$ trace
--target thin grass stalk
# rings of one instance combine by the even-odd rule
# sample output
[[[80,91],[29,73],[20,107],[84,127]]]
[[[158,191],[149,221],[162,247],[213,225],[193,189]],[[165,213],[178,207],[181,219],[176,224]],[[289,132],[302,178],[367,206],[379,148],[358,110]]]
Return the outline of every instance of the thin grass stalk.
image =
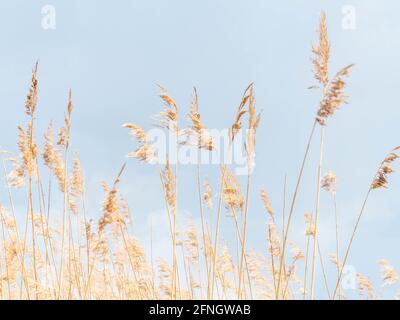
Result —
[[[333,301],[335,299],[338,288],[339,288],[342,275],[345,265],[346,265],[350,250],[360,223],[363,214],[372,189],[372,187],[370,187],[365,197],[359,214],[354,228],[348,245],[346,249],[345,254],[339,274],[335,287],[332,297]]]
[[[306,241],[307,243],[306,248],[305,265],[304,271],[303,286],[303,300],[307,299],[306,298],[307,292],[307,283],[308,265],[309,252],[310,244],[310,236],[306,235]]]
[[[77,263],[74,240],[72,224],[71,217],[71,213],[70,211],[68,216],[69,232],[69,262],[70,264],[72,260],[73,262],[72,266],[73,268],[74,274],[75,276],[76,288],[80,297],[82,296],[81,291],[79,277],[80,272],[77,270],[81,270],[81,268],[78,268]],[[69,293],[71,296],[73,287],[73,283],[71,280],[70,282],[70,291]],[[71,254],[72,251],[72,256]]]
[[[23,244],[22,257],[21,259],[22,263],[22,267],[21,274],[25,274],[25,259],[27,243],[28,232],[29,220],[29,210],[28,208],[26,215],[25,222],[24,237]],[[27,299],[30,300],[30,290],[28,282],[26,288]],[[22,280],[21,279],[20,292],[20,300],[22,300],[23,292]]]
[[[282,251],[279,267],[279,272],[277,290],[279,292],[281,281],[283,268],[285,259],[286,249],[289,231],[294,210],[294,208],[297,197],[299,191],[300,185],[302,179],[305,166],[308,156],[311,143],[315,130],[318,121],[315,120],[309,137],[302,163],[299,173],[293,197],[291,203],[287,222],[286,227],[285,235],[283,240]]]
[[[7,279],[8,299],[11,300],[11,290],[9,274],[9,266],[7,260],[7,256],[5,244],[6,237],[5,236],[5,226],[3,212],[1,207],[0,206],[1,224],[2,236],[3,248],[4,258],[6,274]],[[0,265],[1,267],[1,263],[0,261]],[[1,260],[1,255],[0,258]]]
[[[203,300],[203,285],[201,271],[200,253],[199,247],[197,247],[197,257],[198,269],[198,273],[200,288],[200,296]]]
[[[323,158],[324,144],[324,138],[325,128],[322,124],[320,133],[321,133],[320,143],[319,160],[317,174],[317,186],[316,207],[315,216],[314,220],[315,228],[313,252],[312,264],[311,277],[311,282],[310,297],[313,301],[315,297],[314,286],[315,288],[315,279],[316,263],[318,244],[318,225],[320,205],[321,180],[321,174]]]
[[[278,300],[276,275],[275,261],[274,256],[272,250],[269,250],[271,258],[272,275],[274,288],[275,298],[275,300]],[[272,243],[271,227],[268,224],[268,238],[270,243]]]
[[[173,299],[176,299],[177,286],[177,279],[179,276],[178,271],[176,251],[176,233],[177,223],[178,201],[178,173],[179,151],[179,130],[178,123],[176,123],[176,153],[175,176],[175,203],[173,215],[173,278],[172,285],[173,293],[172,295]]]
[[[62,224],[61,241],[60,262],[59,284],[58,293],[58,299],[62,298],[61,297],[61,294],[63,282],[64,264],[64,253],[65,239],[67,212],[68,201],[67,192],[68,192],[67,185],[67,181],[66,177],[68,176],[67,173],[67,158],[66,160],[67,153],[65,149],[64,151],[64,161],[65,165],[63,174],[65,179],[63,192],[64,198],[63,213]]]
[[[209,276],[210,271],[209,270],[208,258],[206,252],[206,241],[205,222],[203,208],[202,201],[201,182],[200,171],[201,151],[200,149],[197,149],[198,156],[197,159],[197,184],[198,194],[199,206],[201,218],[202,236],[203,240],[204,252],[205,261],[207,277],[207,288],[210,285]],[[200,146],[200,141],[199,144]]]
[[[336,192],[334,192],[333,195],[334,210],[335,224],[336,245],[336,256],[338,260],[340,256],[339,253],[339,227],[338,222],[337,207],[337,203]],[[340,271],[340,267],[338,262],[337,264],[337,278],[339,281]],[[341,296],[341,290],[339,285],[339,301]]]
[[[243,279],[243,267],[245,256],[245,249],[247,234],[247,223],[249,200],[250,189],[251,179],[251,174],[249,170],[247,180],[245,207],[244,217],[243,230],[243,237],[240,263],[239,274],[239,298],[241,298],[241,288]]]
[[[185,277],[187,289],[191,296],[192,301],[193,299],[193,290],[191,282],[190,273],[188,270],[188,263],[186,260],[185,252],[184,251],[184,247],[182,243],[181,247],[181,251],[184,268],[185,273]]]
[[[235,222],[236,231],[237,237],[241,245],[241,252],[243,252],[244,240],[240,232],[240,229],[236,214],[236,210],[233,208],[231,208],[232,212]],[[248,267],[247,258],[245,254],[243,259],[245,266],[247,276],[249,285],[249,289],[251,297],[252,299],[253,297],[251,282],[251,279]],[[239,290],[240,286],[238,289],[238,299],[242,298],[241,297],[241,293]],[[239,271],[239,278],[241,277],[241,273]]]
[[[52,260],[54,267],[55,276],[57,283],[55,287],[54,285],[53,291],[55,297],[57,297],[57,293],[56,290],[58,290],[59,282],[58,284],[59,278],[59,276],[57,272],[57,268],[55,260],[54,248],[52,243],[50,240],[49,243],[51,249],[50,251],[52,255]],[[51,201],[51,196],[52,192],[51,183],[51,177],[49,177],[48,192],[47,206],[47,210],[46,219],[48,224],[50,225],[50,221]],[[42,194],[44,194],[43,192],[42,190]]]
[[[153,221],[151,217],[150,219],[150,258],[152,277],[152,288],[153,298],[156,299],[155,292],[155,278],[154,265],[153,246]]]
[[[32,177],[31,172],[28,172],[29,175],[28,180],[28,209],[31,221],[32,243],[33,270],[34,275],[35,287],[35,299],[38,299],[37,291],[38,287],[37,288],[38,279],[37,275],[36,254],[36,235],[34,221],[33,202],[33,198],[32,194],[33,192]],[[32,111],[31,117],[29,135],[30,144],[29,148],[31,153],[33,149],[33,143],[34,121],[34,114]]]
[[[287,176],[286,173],[284,179],[283,196],[282,214],[282,239],[284,238],[285,230],[285,224],[286,204],[287,186]]]
[[[221,216],[222,202],[223,184],[225,177],[225,170],[224,170],[221,165],[221,175],[219,196],[218,205],[217,217],[216,226],[213,255],[212,268],[212,274],[211,272],[212,280],[212,284],[208,294],[207,299],[213,299],[214,288],[215,282],[216,269],[217,249],[219,233],[220,224]]]
[[[318,249],[318,253],[319,259],[321,265],[321,269],[323,274],[324,284],[327,292],[328,298],[329,299],[331,298],[330,293],[327,277],[325,270],[325,269],[321,252],[319,242],[317,244]]]
[[[91,235],[87,234],[86,230],[88,222],[87,221],[86,205],[85,196],[85,188],[83,188],[81,198],[82,208],[84,223],[84,230],[85,230],[84,234],[86,241],[86,257],[87,261],[86,272],[87,274],[85,275],[88,275],[90,266],[89,267],[90,255],[90,236]]]
[[[33,265],[33,269],[35,285],[35,298],[37,301],[38,297],[38,293],[37,295],[38,289],[37,285],[38,283],[37,269],[36,258],[36,235],[34,221],[33,203],[32,194],[32,179],[33,178],[29,177],[29,188],[28,199],[28,203],[30,214],[31,221],[32,241],[32,249]]]

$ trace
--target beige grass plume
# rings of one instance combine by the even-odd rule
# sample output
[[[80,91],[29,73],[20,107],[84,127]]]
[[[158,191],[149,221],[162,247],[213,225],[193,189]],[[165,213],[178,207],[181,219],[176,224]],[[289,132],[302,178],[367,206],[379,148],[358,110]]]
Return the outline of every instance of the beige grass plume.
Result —
[[[160,97],[163,101],[165,105],[164,110],[157,115],[159,125],[173,132],[178,133],[178,107],[176,103],[169,93],[164,87],[160,85]]]
[[[303,260],[305,257],[304,252],[292,242],[290,242],[292,255],[291,256],[291,262],[287,269],[286,275],[287,279],[287,282],[290,281],[293,283],[299,283],[300,281],[297,275],[296,274],[297,265],[298,261]]]
[[[171,268],[168,263],[161,257],[157,259],[157,263],[159,272],[159,278],[160,282],[159,286],[161,291],[163,294],[163,298],[167,299],[171,299],[173,295],[172,289],[172,285],[173,272]]]
[[[13,167],[13,169],[6,177],[8,185],[15,188],[21,188],[25,186],[25,178],[26,174],[25,169],[22,163],[16,158],[11,158],[9,159],[8,159],[11,163]]]
[[[65,188],[65,180],[64,171],[65,169],[64,162],[59,150],[56,147],[54,143],[53,132],[53,127],[51,122],[44,136],[45,143],[42,156],[45,164],[50,170],[56,178],[58,182],[60,191],[64,192]]]
[[[249,90],[248,107],[248,127],[245,145],[245,147],[247,158],[247,163],[249,172],[251,172],[255,165],[255,154],[256,136],[256,132],[260,124],[261,114],[256,114],[255,103],[255,94],[252,85]]]
[[[191,220],[188,225],[188,227],[185,233],[186,236],[183,242],[187,256],[188,261],[192,263],[192,264],[196,264],[198,262],[199,258],[199,243],[196,230],[194,223]]]
[[[77,203],[78,199],[83,197],[84,193],[84,176],[78,152],[75,153],[75,157],[73,160],[73,167],[70,179],[70,185],[69,183],[70,193],[70,208],[73,213],[77,214],[78,212]]]
[[[366,295],[369,299],[373,299],[375,295],[371,280],[370,278],[365,276],[358,272],[356,275],[358,285],[359,293],[362,296]]]
[[[214,150],[215,148],[214,142],[211,135],[206,127],[201,120],[199,109],[199,104],[197,90],[195,86],[191,102],[190,104],[189,119],[191,123],[191,127],[185,130],[184,130],[187,137],[186,145],[191,137],[195,140],[195,146],[200,149],[204,149],[210,151]]]
[[[32,177],[36,177],[37,168],[36,157],[37,159],[38,148],[35,142],[32,130],[31,122],[26,131],[20,126],[17,127],[18,131],[18,139],[17,143],[20,154],[20,159],[13,158],[9,160],[13,163],[14,170],[8,175],[8,180],[12,186],[18,187],[22,187],[25,182],[25,177],[28,175]]]
[[[125,222],[122,217],[119,213],[120,212],[120,208],[117,195],[118,191],[117,187],[118,187],[119,182],[126,165],[126,162],[122,167],[115,180],[111,188],[105,183],[103,183],[103,189],[106,194],[105,198],[103,202],[103,215],[99,221],[98,225],[99,229],[99,232],[103,231],[106,226],[110,224],[115,223],[122,225],[125,225]]]
[[[247,110],[245,110],[245,107],[253,93],[253,83],[251,83],[245,90],[235,116],[235,119],[233,124],[229,130],[229,138],[232,143],[234,139],[238,132],[241,130],[242,126],[242,119],[245,114],[246,114]]]
[[[128,157],[136,158],[137,159],[149,163],[154,159],[155,154],[155,150],[153,146],[149,143],[147,135],[144,130],[135,124],[131,123],[127,123],[122,125],[124,126],[122,127],[130,129],[129,134],[133,136],[138,140],[139,146],[136,150],[129,153]]]
[[[243,210],[244,204],[244,200],[243,196],[241,192],[240,184],[236,176],[224,165],[222,169],[223,171],[223,188],[222,193],[223,199],[225,204],[228,209],[234,210],[238,209]]]
[[[65,127],[60,128],[58,134],[58,139],[57,144],[61,146],[63,146],[67,149],[68,149],[70,137],[71,121],[71,117],[73,108],[72,99],[72,90],[70,89],[68,93],[67,116],[66,114],[64,121],[65,123]]]
[[[274,300],[274,288],[267,277],[266,273],[264,271],[265,266],[269,266],[271,263],[267,260],[265,256],[259,253],[254,250],[250,250],[247,256],[247,261],[248,269],[250,277],[254,283],[256,294],[263,300]],[[268,270],[272,273],[274,271]]]
[[[272,221],[270,223],[269,221],[267,233],[268,235],[267,239],[269,243],[269,250],[271,254],[272,257],[278,257],[281,255],[280,242],[280,237],[277,228],[276,224]]]
[[[212,199],[212,188],[209,182],[205,180],[204,187],[203,199],[206,205],[209,209],[212,209],[213,204]]]
[[[175,192],[176,188],[175,189],[176,183],[176,178],[170,166],[169,161],[168,159],[167,159],[164,171],[162,171],[161,177],[163,182],[166,200],[168,204],[171,208],[175,208],[176,204],[176,196]]]
[[[330,262],[338,268],[339,268],[339,269],[343,267],[343,263],[340,261],[339,257],[335,254],[330,254],[329,257]]]
[[[390,263],[389,261],[385,259],[381,259],[379,262],[380,267],[384,284],[385,285],[391,285],[399,281],[400,281],[400,276],[395,269]]]
[[[235,284],[234,284],[231,276],[235,271],[235,266],[229,251],[228,245],[224,244],[221,248],[219,253],[216,259],[216,273],[215,277],[219,279],[221,283],[221,286],[226,296],[227,293],[235,288]]]
[[[396,152],[400,150],[400,146],[393,149],[393,152],[389,153],[382,162],[380,167],[371,185],[372,190],[373,189],[386,188],[388,184],[388,175],[394,172],[394,171],[391,166],[392,163],[399,158],[399,157]]]
[[[82,197],[84,193],[84,175],[80,159],[79,152],[75,152],[75,157],[73,160],[73,167],[71,175],[71,182],[70,186],[71,190],[70,194],[76,197]]]
[[[267,211],[270,216],[273,221],[274,219],[274,214],[273,207],[272,207],[270,199],[268,195],[265,190],[261,190],[260,192],[260,196],[264,207],[266,211]]]
[[[31,85],[25,102],[26,114],[32,117],[33,117],[36,110],[37,103],[38,101],[38,90],[39,92],[38,85],[37,75],[38,67],[38,62],[37,62],[32,72],[31,81]]]
[[[312,213],[306,212],[304,215],[304,219],[306,226],[306,236],[315,236],[315,225],[313,219]]]
[[[37,169],[36,164],[36,160],[38,149],[34,139],[33,125],[34,117],[38,101],[38,96],[39,88],[37,76],[38,66],[37,62],[32,72],[31,80],[31,84],[27,96],[25,103],[25,108],[26,114],[30,116],[31,120],[26,131],[20,126],[18,126],[19,137],[17,142],[20,153],[20,157],[23,163],[20,166],[16,167],[14,172],[11,176],[22,178],[27,174],[32,177],[36,176],[35,174]]]
[[[320,18],[319,33],[319,42],[318,46],[312,46],[312,51],[315,56],[312,60],[314,67],[314,75],[317,80],[324,86],[328,85],[329,79],[329,66],[330,50],[330,46],[328,38],[327,25],[327,20],[326,15],[323,11]]]
[[[346,84],[344,77],[348,76],[350,70],[354,65],[351,64],[341,69],[328,84],[324,91],[324,96],[320,104],[316,119],[321,125],[325,124],[327,118],[334,115],[335,111],[340,108],[343,104],[347,103],[347,97],[344,93],[344,89]]]
[[[347,98],[343,92],[346,84],[344,80],[344,77],[348,76],[350,70],[353,66],[352,64],[340,69],[332,79],[330,79],[329,74],[330,46],[328,38],[326,13],[321,14],[319,29],[319,44],[316,46],[312,46],[312,51],[314,55],[312,59],[314,67],[314,76],[323,87],[323,98],[317,112],[316,120],[320,125],[325,125],[326,119],[334,114],[337,109],[341,107],[344,103],[347,103]]]
[[[326,190],[328,192],[333,194],[336,193],[336,176],[334,172],[330,171],[328,171],[326,175],[322,178],[321,184],[321,188]]]

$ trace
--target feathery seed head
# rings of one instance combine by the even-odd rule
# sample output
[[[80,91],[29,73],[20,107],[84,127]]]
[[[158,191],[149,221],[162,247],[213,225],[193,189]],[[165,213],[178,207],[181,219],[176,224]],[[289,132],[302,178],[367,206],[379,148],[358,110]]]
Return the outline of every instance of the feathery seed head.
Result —
[[[245,107],[248,103],[250,99],[253,95],[253,83],[251,83],[245,90],[235,116],[235,120],[233,124],[229,130],[229,138],[232,143],[234,139],[237,134],[241,129],[242,127],[242,123],[241,121],[243,117],[246,113]]]
[[[400,149],[400,147],[395,147],[392,152],[388,154],[382,162],[380,168],[379,168],[377,173],[375,176],[371,185],[371,189],[387,188],[388,182],[388,175],[389,175],[395,171],[391,168],[391,164],[399,158],[398,154],[397,153]]]
[[[140,127],[135,124],[131,123],[127,123],[122,125],[124,126],[122,127],[130,129],[129,134],[133,136],[138,140],[139,146],[136,150],[129,153],[127,157],[135,158],[141,161],[148,163],[152,162],[155,156],[155,150],[153,146],[148,141],[148,137],[144,130]]]
[[[328,38],[327,25],[327,20],[326,15],[323,11],[321,14],[319,28],[319,42],[318,46],[312,46],[312,51],[315,56],[312,60],[314,67],[314,76],[322,85],[326,86],[329,81],[329,66],[330,50],[330,46]]]
[[[44,160],[45,165],[50,169],[53,174],[57,179],[59,186],[60,191],[65,192],[65,183],[66,183],[64,175],[65,168],[63,159],[59,151],[54,144],[53,135],[53,128],[51,122],[44,136],[45,143],[42,155]]]
[[[225,166],[222,168],[223,172],[223,182],[222,180],[223,187],[222,191],[223,199],[225,204],[228,209],[234,210],[238,209],[243,210],[244,203],[244,199],[240,188],[240,184],[236,176]]]
[[[165,105],[165,107],[163,111],[158,114],[159,121],[158,122],[160,126],[179,134],[178,131],[178,107],[174,100],[169,93],[164,87],[160,86],[159,85],[160,91],[160,97],[163,101]]]
[[[324,90],[324,96],[320,104],[316,119],[320,125],[325,125],[327,118],[334,115],[335,111],[340,108],[343,104],[347,103],[347,97],[344,93],[345,84],[344,77],[348,76],[350,69],[355,65],[351,64],[341,69],[327,85],[327,86]]]
[[[325,189],[326,191],[331,193],[334,194],[336,193],[336,176],[332,171],[328,171],[326,175],[322,178],[321,184],[321,188]]]
[[[211,186],[207,180],[204,185],[205,191],[204,189],[203,199],[206,205],[209,209],[212,209],[212,190]]]
[[[176,188],[176,178],[172,171],[171,167],[170,166],[168,158],[167,160],[164,171],[162,171],[161,176],[163,182],[165,194],[166,199],[168,204],[171,208],[175,208],[176,204],[176,196],[175,192]]]
[[[38,83],[37,76],[38,66],[38,62],[37,62],[32,72],[31,81],[31,85],[25,102],[26,114],[32,117],[33,117],[36,109],[38,98]]]
[[[194,89],[193,97],[190,106],[189,119],[192,125],[189,129],[186,130],[186,134],[188,139],[191,137],[195,138],[197,148],[206,150],[211,151],[215,149],[214,143],[212,138],[209,132],[205,126],[202,122],[200,118],[199,105],[197,91],[195,87]]]
[[[385,259],[382,259],[378,261],[381,269],[382,276],[384,283],[384,285],[390,285],[400,281],[400,276],[394,268],[389,262],[389,261]]]

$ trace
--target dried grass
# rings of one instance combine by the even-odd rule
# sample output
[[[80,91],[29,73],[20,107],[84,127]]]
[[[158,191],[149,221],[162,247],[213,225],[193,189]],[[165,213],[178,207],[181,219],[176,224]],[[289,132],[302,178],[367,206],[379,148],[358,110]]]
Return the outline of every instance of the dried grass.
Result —
[[[52,123],[44,134],[44,142],[42,151],[36,142],[36,114],[39,94],[38,63],[34,67],[25,104],[25,111],[29,121],[26,127],[18,126],[18,158],[2,151],[13,168],[10,172],[4,167],[4,182],[8,191],[9,205],[0,204],[0,299],[233,299],[294,299],[307,297],[308,287],[310,241],[314,241],[314,248],[310,292],[313,299],[315,275],[317,248],[329,297],[343,299],[340,283],[359,224],[372,190],[387,188],[400,147],[395,148],[384,158],[371,182],[343,257],[339,251],[339,233],[336,206],[336,175],[330,171],[321,179],[324,125],[347,100],[344,90],[351,65],[342,68],[331,78],[329,73],[330,51],[326,15],[322,13],[319,28],[319,43],[312,48],[313,55],[314,77],[322,87],[322,96],[297,181],[287,220],[284,207],[282,223],[278,221],[269,196],[264,189],[260,191],[261,203],[266,211],[265,245],[262,253],[246,247],[247,221],[255,216],[249,204],[252,198],[251,178],[255,162],[256,132],[260,125],[260,114],[256,113],[254,85],[250,84],[245,90],[229,130],[230,147],[240,133],[247,118],[247,125],[244,146],[246,153],[248,170],[246,187],[242,193],[241,181],[227,165],[221,165],[220,192],[214,196],[210,181],[203,182],[199,163],[197,167],[197,183],[201,229],[200,233],[195,222],[190,221],[184,230],[180,230],[182,223],[178,208],[178,165],[171,166],[169,157],[160,173],[169,225],[172,249],[171,253],[157,259],[157,269],[153,265],[152,253],[149,263],[142,243],[130,233],[131,215],[127,199],[121,194],[120,187],[126,165],[124,164],[111,184],[103,183],[104,198],[99,216],[87,215],[85,206],[86,190],[84,173],[78,152],[70,162],[68,155],[71,137],[73,104],[71,90],[69,90],[66,117],[55,141]],[[178,105],[165,88],[160,86],[160,95],[165,107],[157,116],[157,125],[176,135],[176,148],[182,146],[179,137],[186,136],[185,143],[197,150],[215,151],[215,144],[200,115],[198,94],[195,87],[189,108],[187,128],[181,130]],[[315,128],[319,123],[321,128],[321,140],[316,213],[305,213],[305,251],[290,240],[289,232],[295,205]],[[324,189],[333,196],[335,213],[336,253],[329,258],[338,273],[326,274],[320,249],[317,244],[318,232],[319,189]],[[133,123],[123,125],[137,141],[139,146],[127,156],[151,164],[157,151],[151,143],[145,130]],[[237,255],[230,253],[234,246],[223,240],[221,206],[233,217]],[[11,191],[12,187],[25,188],[27,194],[25,220],[17,219]],[[369,277],[357,272],[357,281],[360,297],[375,299],[379,297]],[[383,285],[396,285],[400,278],[394,267],[385,259],[378,262],[381,268]],[[58,195],[64,199],[62,212],[55,208],[59,205]],[[327,284],[333,281],[336,285],[332,297]],[[304,278],[300,279],[297,273],[300,266],[304,266]],[[58,186],[58,191],[50,188],[54,180]],[[49,190],[45,192],[44,184],[49,178]],[[218,205],[213,205],[214,199],[218,196]],[[42,155],[43,163],[39,162],[38,155]]]

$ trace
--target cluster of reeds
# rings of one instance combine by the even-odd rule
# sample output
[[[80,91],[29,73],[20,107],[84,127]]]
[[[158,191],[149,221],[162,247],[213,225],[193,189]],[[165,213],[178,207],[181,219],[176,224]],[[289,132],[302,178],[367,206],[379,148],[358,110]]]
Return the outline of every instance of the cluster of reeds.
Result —
[[[38,64],[33,68],[31,83],[25,103],[27,122],[25,126],[18,126],[18,156],[2,150],[3,175],[8,204],[0,204],[1,237],[0,244],[0,299],[308,299],[315,299],[316,268],[319,260],[328,297],[334,299],[346,297],[340,285],[346,263],[369,197],[374,190],[387,187],[400,147],[395,148],[382,161],[369,187],[352,233],[344,251],[340,251],[338,213],[336,209],[336,175],[330,171],[322,177],[325,138],[327,121],[347,100],[345,93],[345,80],[353,65],[346,66],[332,76],[329,72],[330,52],[326,15],[322,13],[319,28],[319,44],[312,47],[314,74],[321,91],[321,97],[289,207],[284,206],[282,215],[277,214],[266,191],[260,190],[260,198],[267,214],[265,220],[265,251],[260,253],[250,249],[247,243],[248,221],[253,218],[250,203],[252,188],[252,176],[255,163],[256,137],[261,118],[257,112],[254,85],[250,84],[244,92],[229,129],[229,150],[245,128],[243,148],[247,161],[247,173],[244,179],[236,176],[233,165],[220,163],[218,185],[213,186],[202,176],[200,152],[214,152],[216,145],[201,116],[198,92],[194,89],[187,116],[164,87],[160,87],[160,97],[165,107],[156,117],[156,126],[163,128],[173,137],[177,155],[168,155],[163,166],[158,168],[168,224],[171,240],[171,252],[153,262],[147,255],[139,240],[130,233],[128,227],[132,223],[128,202],[119,189],[127,163],[123,164],[111,184],[103,183],[104,199],[100,216],[89,215],[85,206],[86,192],[84,173],[77,151],[71,155],[70,140],[72,127],[73,99],[72,90],[68,93],[65,121],[55,137],[54,126],[51,122],[44,134],[42,147],[37,140],[36,118],[39,95]],[[305,250],[289,240],[297,197],[301,191],[301,184],[312,141],[318,127],[320,131],[319,160],[317,166],[315,212],[304,214]],[[178,189],[179,168],[178,153],[183,144],[197,151],[196,179],[199,226],[190,221],[182,233],[184,222],[179,210],[179,196],[185,192]],[[338,271],[331,275],[326,272],[319,242],[320,190],[324,190],[332,195],[335,218],[336,252],[329,258]],[[157,152],[145,130],[133,123],[125,123],[124,127],[136,138],[138,147],[127,156],[146,163],[153,163]],[[357,273],[356,277],[360,295],[370,299],[380,298],[368,276]],[[400,277],[387,260],[380,260],[384,285],[391,285],[400,281]],[[15,187],[26,191],[26,212],[16,212],[13,195]],[[226,241],[221,226],[226,221],[232,222],[235,244]],[[334,291],[329,290],[328,282],[334,280]],[[284,194],[286,199],[286,180]]]

